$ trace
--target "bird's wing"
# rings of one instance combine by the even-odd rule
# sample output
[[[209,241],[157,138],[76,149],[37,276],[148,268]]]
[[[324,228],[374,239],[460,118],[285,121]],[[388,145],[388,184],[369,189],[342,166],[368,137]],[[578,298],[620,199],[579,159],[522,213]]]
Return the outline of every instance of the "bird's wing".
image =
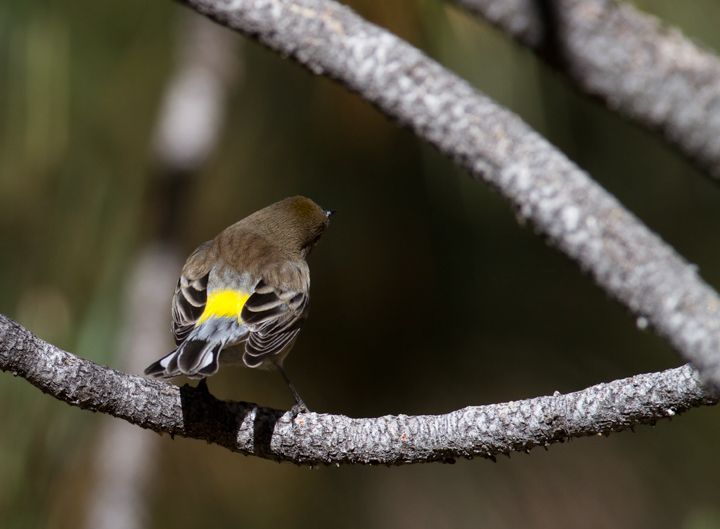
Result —
[[[204,311],[207,301],[207,286],[211,267],[206,258],[207,250],[212,241],[208,241],[196,249],[186,262],[176,287],[172,301],[172,331],[177,345],[181,344],[192,330]]]
[[[258,367],[268,356],[280,353],[291,346],[307,317],[309,309],[309,297],[306,291],[280,290],[267,285],[264,281],[260,281],[242,309],[241,320],[251,330],[245,346],[244,362],[249,367]]]

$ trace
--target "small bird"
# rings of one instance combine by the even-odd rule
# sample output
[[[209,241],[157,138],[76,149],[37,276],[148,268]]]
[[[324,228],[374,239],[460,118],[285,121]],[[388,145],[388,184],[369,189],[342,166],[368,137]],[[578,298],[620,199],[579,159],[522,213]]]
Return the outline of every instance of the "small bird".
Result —
[[[275,203],[247,217],[224,230],[216,238],[201,245],[188,258],[183,268],[172,299],[172,327],[177,349],[148,367],[144,374],[157,378],[170,378],[184,374],[191,378],[203,379],[216,373],[221,365],[245,365],[250,368],[277,369],[288,385],[295,399],[294,414],[306,412],[307,408],[283,370],[282,365],[308,315],[309,303],[310,273],[306,259],[328,226],[333,210],[325,211],[309,199],[297,195]]]

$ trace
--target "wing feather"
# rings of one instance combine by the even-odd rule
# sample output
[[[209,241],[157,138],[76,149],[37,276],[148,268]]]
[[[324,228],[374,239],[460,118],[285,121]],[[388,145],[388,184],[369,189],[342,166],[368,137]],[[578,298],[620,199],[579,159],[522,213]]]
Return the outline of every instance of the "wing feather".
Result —
[[[247,301],[241,312],[241,320],[250,328],[250,334],[245,346],[244,362],[250,367],[260,366],[267,357],[281,353],[291,346],[307,317],[309,306],[309,297],[306,292],[282,291],[272,289],[262,281],[257,286],[254,293]]]
[[[188,336],[204,311],[207,301],[207,289],[210,271],[206,263],[205,254],[212,241],[208,241],[196,249],[186,262],[176,287],[172,301],[172,331],[175,338],[176,345],[180,345]]]

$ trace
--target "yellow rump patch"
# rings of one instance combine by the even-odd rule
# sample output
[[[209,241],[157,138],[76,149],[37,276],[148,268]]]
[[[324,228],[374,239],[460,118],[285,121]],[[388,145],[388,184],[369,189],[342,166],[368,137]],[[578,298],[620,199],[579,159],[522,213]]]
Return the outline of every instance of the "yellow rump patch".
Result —
[[[197,326],[212,317],[228,317],[237,318],[240,322],[240,314],[243,307],[250,296],[247,294],[232,290],[224,290],[211,293],[208,297],[205,309],[198,321]]]

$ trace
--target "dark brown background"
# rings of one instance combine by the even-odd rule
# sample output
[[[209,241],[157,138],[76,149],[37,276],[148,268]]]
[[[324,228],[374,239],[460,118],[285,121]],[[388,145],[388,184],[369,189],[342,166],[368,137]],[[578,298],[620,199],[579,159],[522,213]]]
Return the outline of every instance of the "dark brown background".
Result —
[[[221,145],[187,197],[178,233],[185,253],[249,213],[287,196],[301,194],[338,213],[310,260],[313,280],[311,316],[284,366],[312,410],[361,416],[442,413],[467,406],[576,390],[595,383],[680,365],[679,359],[660,338],[636,329],[633,319],[561,255],[517,222],[508,204],[346,90],[250,42],[242,49],[246,78],[231,97]],[[150,143],[161,94],[173,67],[173,35],[180,8],[171,2],[135,0],[27,0],[0,5],[0,309],[46,340],[96,362],[117,367],[123,286],[137,249],[154,236]],[[163,438],[159,465],[148,499],[153,527],[455,527],[645,527],[720,528],[720,428],[717,409],[710,408],[609,438],[585,439],[492,462],[480,460],[397,468],[303,468],[243,457],[197,441]],[[720,287],[719,189],[658,139],[587,100],[527,51],[455,8],[430,0],[357,0],[349,3],[362,15],[409,40],[522,117],[564,151],[700,269],[708,283]],[[90,461],[102,417],[55,402],[23,381],[2,373],[0,383],[0,526],[77,528],[83,521],[88,490],[92,487]],[[208,381],[215,396],[288,409],[293,402],[279,375],[231,368]],[[637,2],[710,48],[720,49],[720,5],[713,0],[682,2],[665,0]]]

